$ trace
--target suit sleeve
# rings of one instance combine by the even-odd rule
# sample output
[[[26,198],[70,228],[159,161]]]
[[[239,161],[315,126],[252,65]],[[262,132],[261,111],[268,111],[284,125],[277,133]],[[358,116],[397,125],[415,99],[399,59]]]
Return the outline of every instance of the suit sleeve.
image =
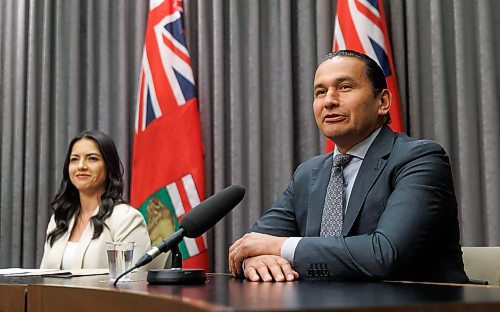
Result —
[[[435,238],[437,230],[451,218],[456,218],[456,203],[449,161],[444,150],[436,143],[429,141],[414,141],[404,152],[397,164],[386,165],[389,172],[378,178],[384,180],[375,183],[390,183],[394,188],[389,196],[374,232],[369,234],[335,238],[313,237],[305,237],[299,243],[295,252],[294,267],[301,276],[307,276],[312,264],[323,258],[331,278],[340,279],[389,279],[397,272],[405,268],[420,251]]]
[[[122,204],[115,207],[114,209],[112,221],[109,226],[114,242],[126,242],[124,241],[135,242],[133,262],[136,263],[139,258],[150,249],[150,240],[146,224],[142,215],[139,211],[132,207],[127,205]]]

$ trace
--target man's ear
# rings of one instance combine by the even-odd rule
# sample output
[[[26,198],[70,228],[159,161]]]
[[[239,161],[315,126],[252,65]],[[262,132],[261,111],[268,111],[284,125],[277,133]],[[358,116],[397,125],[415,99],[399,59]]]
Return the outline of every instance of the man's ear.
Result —
[[[389,111],[392,101],[392,95],[388,89],[384,89],[378,96],[379,98],[379,102],[378,115],[381,116],[386,116]]]

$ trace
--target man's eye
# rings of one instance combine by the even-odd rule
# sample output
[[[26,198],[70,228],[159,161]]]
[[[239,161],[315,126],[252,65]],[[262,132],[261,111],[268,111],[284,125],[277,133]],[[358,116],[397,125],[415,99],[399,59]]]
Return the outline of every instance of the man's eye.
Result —
[[[352,86],[348,84],[343,84],[339,86],[338,89],[341,90],[345,90],[352,89]]]
[[[327,92],[325,90],[321,89],[322,90],[317,90],[315,94],[317,96],[319,96],[324,94]]]

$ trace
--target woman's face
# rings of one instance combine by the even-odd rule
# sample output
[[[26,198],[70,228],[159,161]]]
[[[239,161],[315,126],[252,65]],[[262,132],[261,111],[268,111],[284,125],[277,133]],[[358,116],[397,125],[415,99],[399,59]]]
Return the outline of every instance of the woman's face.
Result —
[[[96,142],[90,139],[83,138],[73,144],[69,160],[69,165],[68,169],[70,179],[72,183],[80,193],[84,193],[88,195],[102,195],[105,189],[107,174],[106,166],[99,148]]]

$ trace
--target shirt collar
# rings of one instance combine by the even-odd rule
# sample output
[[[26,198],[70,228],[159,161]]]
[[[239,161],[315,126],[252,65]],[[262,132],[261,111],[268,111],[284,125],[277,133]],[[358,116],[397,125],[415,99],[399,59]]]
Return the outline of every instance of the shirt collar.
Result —
[[[372,134],[351,148],[346,154],[349,154],[355,157],[362,159],[364,159],[369,148],[381,130],[381,126],[374,131],[373,130]],[[341,154],[336,144],[333,156],[337,156],[335,155]]]

